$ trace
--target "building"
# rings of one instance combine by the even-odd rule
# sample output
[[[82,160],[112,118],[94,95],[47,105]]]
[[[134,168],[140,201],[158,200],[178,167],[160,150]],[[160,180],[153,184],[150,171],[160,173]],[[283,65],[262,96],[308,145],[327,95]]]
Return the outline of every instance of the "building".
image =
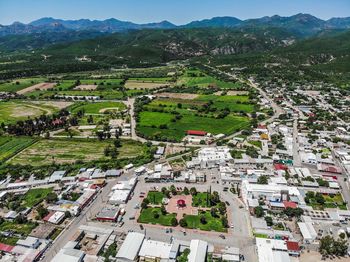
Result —
[[[204,131],[194,130],[188,130],[187,133],[187,135],[202,136],[206,136],[207,134],[208,133]]]
[[[96,219],[100,221],[108,221],[113,222],[117,220],[119,213],[119,208],[115,207],[105,207],[96,215]]]
[[[61,211],[53,211],[55,212],[50,212],[48,215],[43,218],[44,221],[54,224],[58,224],[62,222],[63,221],[65,217],[65,213]]]
[[[260,238],[256,238],[256,243],[259,262],[290,262],[290,259],[286,243],[282,240],[270,239]]]
[[[136,261],[143,242],[145,238],[145,235],[140,233],[134,232],[130,232],[126,237],[116,256],[116,261],[121,262],[129,262]]]
[[[170,256],[172,248],[172,244],[170,244],[163,242],[151,240],[144,240],[142,244],[141,248],[139,252],[139,257],[141,261],[168,261],[170,258]]]
[[[66,244],[56,255],[52,260],[52,262],[63,262],[61,261],[70,262],[82,262],[85,256],[85,253],[82,251],[75,248],[77,247],[79,243],[75,241],[70,241],[66,243]]]
[[[208,243],[204,241],[200,240],[191,240],[190,247],[190,252],[188,256],[188,262],[205,262],[206,260],[206,256],[208,248]]]
[[[311,243],[316,239],[317,235],[317,234],[313,225],[312,226],[312,222],[299,222],[297,223],[300,230],[301,234],[303,237],[305,243]]]

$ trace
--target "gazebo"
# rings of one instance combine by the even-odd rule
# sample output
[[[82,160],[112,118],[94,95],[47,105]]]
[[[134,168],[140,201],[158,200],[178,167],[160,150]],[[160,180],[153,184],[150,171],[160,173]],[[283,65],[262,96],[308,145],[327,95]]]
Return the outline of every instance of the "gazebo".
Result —
[[[178,200],[177,201],[177,206],[180,208],[182,208],[186,206],[186,204],[185,200],[181,199],[180,199]]]

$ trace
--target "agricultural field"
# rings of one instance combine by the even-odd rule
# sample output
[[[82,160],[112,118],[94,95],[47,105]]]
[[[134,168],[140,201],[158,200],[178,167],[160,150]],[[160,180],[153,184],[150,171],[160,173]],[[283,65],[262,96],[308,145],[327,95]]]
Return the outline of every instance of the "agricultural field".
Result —
[[[227,82],[220,80],[217,79],[199,70],[195,69],[187,69],[182,76],[179,77],[176,84],[180,86],[182,85],[190,87],[197,86],[203,88],[210,88],[231,89],[240,89],[242,86],[242,84],[238,82]]]
[[[172,98],[159,98],[143,106],[143,110],[139,113],[138,118],[137,130],[139,134],[151,139],[173,141],[179,141],[184,137],[187,130],[200,130],[215,134],[223,133],[224,134],[230,134],[242,129],[247,128],[250,124],[250,120],[247,114],[255,111],[255,105],[250,103],[248,96],[227,96],[201,95],[191,100]]]
[[[127,80],[125,84],[125,88],[130,89],[155,89],[160,87],[164,87],[170,84],[166,82],[157,81],[141,80]]]
[[[59,164],[72,163],[78,160],[85,162],[109,160],[111,159],[105,156],[104,149],[109,145],[113,146],[112,140],[108,140],[100,141],[96,139],[52,139],[48,140],[40,140],[30,146],[9,160],[9,163],[14,164],[30,165],[34,166],[47,165],[54,162]],[[118,159],[133,158],[142,156],[147,153],[145,146],[138,142],[130,140],[122,140],[122,144],[121,148],[118,148]]]
[[[81,110],[83,110],[85,114],[102,114],[106,112],[117,112],[126,109],[126,105],[124,103],[118,102],[80,102],[82,103],[77,103],[70,108],[71,113],[76,113]]]
[[[102,99],[123,99],[127,97],[144,93],[144,91],[135,89],[125,90],[124,85],[124,79],[93,79],[71,80],[61,80],[56,82],[56,85],[48,90],[33,90],[25,94],[25,96],[33,98],[48,99],[52,98],[57,95],[64,96],[98,96]]]
[[[31,86],[42,82],[46,80],[47,79],[41,78],[28,78],[24,79],[19,79],[11,81],[0,81],[0,92],[12,92],[14,93]]]
[[[34,142],[34,139],[29,137],[9,137],[1,136],[0,139],[0,160],[1,162],[8,159],[30,145]]]
[[[49,115],[59,111],[63,107],[59,104],[42,102],[22,101],[10,101],[0,102],[0,123],[2,122],[6,124],[15,122],[21,120],[25,120],[31,118],[37,117],[44,114]]]

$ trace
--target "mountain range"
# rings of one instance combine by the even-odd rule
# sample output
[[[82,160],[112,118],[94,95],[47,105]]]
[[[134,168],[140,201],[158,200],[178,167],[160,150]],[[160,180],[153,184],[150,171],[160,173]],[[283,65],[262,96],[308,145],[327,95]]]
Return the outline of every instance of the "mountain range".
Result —
[[[93,31],[103,33],[109,33],[120,32],[130,30],[155,29],[201,28],[228,28],[263,27],[273,27],[282,28],[294,33],[301,37],[307,37],[312,36],[326,30],[342,30],[350,28],[350,17],[344,18],[332,18],[328,20],[323,20],[308,14],[300,14],[302,13],[288,17],[284,17],[276,15],[270,17],[266,16],[261,18],[243,20],[233,17],[215,17],[210,19],[206,19],[198,21],[193,21],[184,25],[176,25],[166,21],[143,24],[138,24],[131,22],[118,20],[113,18],[105,20],[91,20],[87,19],[71,20],[65,20],[48,17],[39,19],[27,24],[16,22],[10,25],[0,25],[0,36],[13,35],[19,35],[35,33],[52,32],[83,31]]]

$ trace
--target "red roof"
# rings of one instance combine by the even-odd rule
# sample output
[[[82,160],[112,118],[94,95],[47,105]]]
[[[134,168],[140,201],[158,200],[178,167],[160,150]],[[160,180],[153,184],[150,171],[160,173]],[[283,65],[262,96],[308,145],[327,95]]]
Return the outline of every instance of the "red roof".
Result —
[[[177,205],[181,206],[185,206],[186,205],[185,200],[181,199],[180,198],[177,202]]]
[[[287,201],[283,201],[283,203],[286,209],[287,208],[289,207],[290,208],[297,208],[297,204],[293,202]]]
[[[187,133],[188,135],[192,135],[205,136],[207,133],[208,132],[196,130],[188,130]]]
[[[6,252],[10,253],[14,247],[14,246],[7,245],[2,243],[0,243],[0,251]]]
[[[287,166],[282,164],[276,163],[275,165],[274,163],[274,168],[277,170],[286,170],[289,168]]]
[[[332,173],[336,173],[341,174],[342,172],[341,168],[334,166],[325,165],[321,165],[321,169],[320,171]]]
[[[300,251],[299,243],[294,241],[288,241],[286,242],[287,248],[289,251]]]
[[[55,213],[56,212],[51,212],[43,218],[44,221],[48,221],[52,215],[53,216]]]

